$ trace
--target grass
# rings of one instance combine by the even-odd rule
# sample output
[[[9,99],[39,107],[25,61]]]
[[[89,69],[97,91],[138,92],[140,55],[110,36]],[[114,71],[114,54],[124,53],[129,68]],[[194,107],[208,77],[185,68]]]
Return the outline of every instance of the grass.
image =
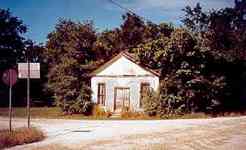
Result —
[[[84,119],[88,118],[88,117],[81,114],[65,115],[63,113],[59,107],[32,107],[31,110],[31,118],[40,118],[57,119]],[[13,117],[18,117],[22,118],[26,117],[26,108],[24,107],[17,107],[13,108]],[[5,117],[9,116],[8,115],[8,108],[0,108],[0,116]]]
[[[17,129],[13,130],[15,131],[9,132],[9,130],[0,130],[0,149],[1,149],[18,145],[20,145],[35,142],[43,140],[45,137],[45,135],[39,130],[35,128],[21,128]]]
[[[146,120],[161,119],[158,117],[150,117],[146,115],[142,115],[142,113],[130,113],[132,112],[127,113],[123,113],[121,117],[119,118],[110,118],[111,115],[113,115],[109,112],[102,112],[104,111],[100,108],[96,107],[95,108],[93,111],[93,115],[91,116],[87,116],[80,114],[64,115],[60,108],[58,107],[35,107],[31,108],[31,118],[60,119],[73,119],[77,120],[81,119],[90,120]],[[26,108],[22,107],[15,107],[17,108],[13,108],[13,117],[17,117],[22,118],[26,117]],[[8,108],[0,108],[0,116],[4,117],[8,117]]]
[[[109,117],[113,114],[109,112],[106,112],[103,113],[101,109],[97,108],[93,111],[93,115],[91,116],[87,116],[80,114],[64,115],[60,108],[58,107],[32,107],[31,110],[31,118],[60,119],[74,119],[97,120],[146,120],[167,119],[196,119],[200,118],[206,119],[204,118],[219,117],[227,117],[246,115],[246,112],[242,113],[225,113],[216,115],[216,116],[203,113],[195,113],[180,115],[167,115],[162,117],[162,118],[158,116],[151,117],[142,113],[127,112],[123,112],[121,113],[121,117],[117,118],[111,118]],[[26,117],[26,108],[24,107],[17,107],[13,108],[13,117],[17,117],[22,118]],[[0,117],[8,117],[8,108],[0,108]]]
[[[207,114],[203,113],[189,113],[191,114],[187,114],[179,115],[178,114],[166,115],[162,116],[163,119],[204,119],[211,118],[211,116]]]

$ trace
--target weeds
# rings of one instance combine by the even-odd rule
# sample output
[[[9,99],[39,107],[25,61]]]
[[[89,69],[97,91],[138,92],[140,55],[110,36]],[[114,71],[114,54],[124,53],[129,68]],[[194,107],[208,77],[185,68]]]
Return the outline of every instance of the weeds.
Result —
[[[35,128],[20,128],[15,130],[11,132],[10,132],[7,130],[0,130],[0,149],[17,145],[20,145],[35,142],[43,140],[45,137],[45,135],[39,130]]]

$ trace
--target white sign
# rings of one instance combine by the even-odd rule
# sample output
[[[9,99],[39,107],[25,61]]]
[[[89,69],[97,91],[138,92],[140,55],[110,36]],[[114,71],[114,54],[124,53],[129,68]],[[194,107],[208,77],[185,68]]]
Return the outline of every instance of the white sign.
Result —
[[[30,63],[30,78],[35,79],[39,79],[40,77],[40,63]],[[24,79],[28,78],[28,63],[18,63],[18,78]]]

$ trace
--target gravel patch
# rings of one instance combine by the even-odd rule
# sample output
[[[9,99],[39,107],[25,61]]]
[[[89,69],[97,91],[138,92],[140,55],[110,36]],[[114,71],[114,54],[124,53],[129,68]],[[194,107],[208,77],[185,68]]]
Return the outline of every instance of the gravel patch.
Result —
[[[212,149],[221,150],[227,149],[230,150],[244,150],[246,147],[245,140],[246,142],[246,117],[233,117],[204,119],[189,119],[167,120],[131,120],[125,121],[121,120],[117,121],[105,120],[75,120],[53,119],[32,119],[32,126],[38,127],[46,133],[47,137],[44,141],[10,148],[14,150],[33,149],[37,150],[42,149],[121,149],[165,149],[182,149],[187,150],[194,149],[214,150]],[[27,120],[19,118],[15,118],[13,122],[15,127],[25,126]],[[0,118],[0,129],[8,126],[8,118]]]

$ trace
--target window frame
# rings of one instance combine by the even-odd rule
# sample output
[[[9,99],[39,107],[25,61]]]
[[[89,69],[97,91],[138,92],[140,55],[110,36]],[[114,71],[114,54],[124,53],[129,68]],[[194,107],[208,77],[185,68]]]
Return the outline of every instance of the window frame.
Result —
[[[149,93],[151,89],[150,84],[149,82],[142,82],[140,85],[140,100],[139,104],[140,108],[143,108],[143,101],[142,103],[144,95],[145,95],[147,94],[143,94],[143,87],[146,86],[148,87],[148,91],[147,92]]]
[[[105,106],[106,96],[106,84],[104,83],[98,83],[97,86],[97,104]]]

